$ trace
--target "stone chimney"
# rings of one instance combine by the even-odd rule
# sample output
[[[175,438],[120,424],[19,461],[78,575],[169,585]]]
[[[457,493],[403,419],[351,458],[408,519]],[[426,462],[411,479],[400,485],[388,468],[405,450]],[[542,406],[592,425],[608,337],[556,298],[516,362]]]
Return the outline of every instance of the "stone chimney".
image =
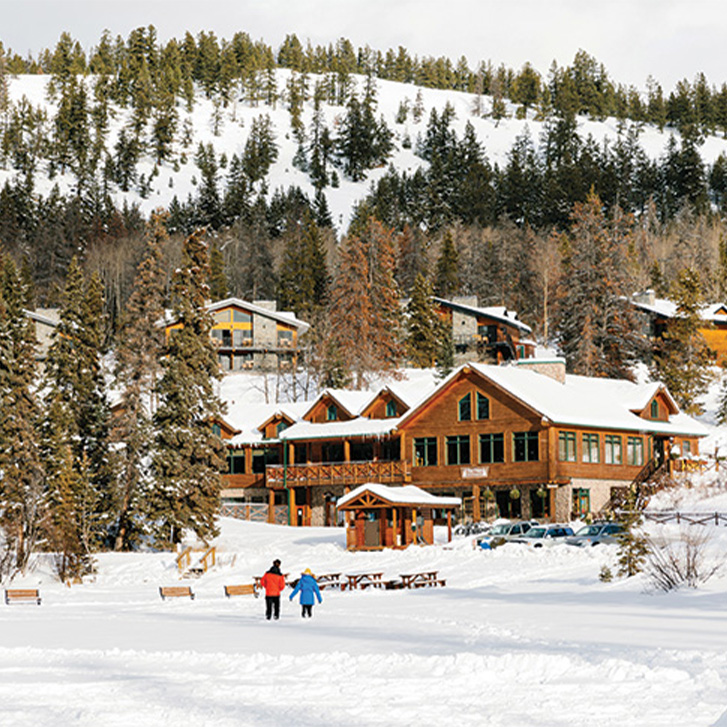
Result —
[[[277,312],[277,301],[273,300],[252,300],[253,305],[266,310],[273,312]]]
[[[560,357],[538,359],[536,358],[517,360],[514,364],[519,368],[524,368],[549,377],[562,384],[565,384],[566,376],[566,362],[564,358]]]
[[[635,303],[643,304],[651,306],[655,306],[656,297],[654,289],[648,289],[648,290],[634,294],[633,299]]]

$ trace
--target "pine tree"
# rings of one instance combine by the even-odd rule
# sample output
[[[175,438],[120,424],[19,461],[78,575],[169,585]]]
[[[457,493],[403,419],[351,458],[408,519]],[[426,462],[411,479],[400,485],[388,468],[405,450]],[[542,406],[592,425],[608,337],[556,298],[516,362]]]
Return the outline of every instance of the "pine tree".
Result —
[[[694,270],[686,268],[681,271],[673,287],[671,297],[677,307],[676,314],[668,320],[663,336],[655,345],[651,374],[666,384],[680,407],[688,413],[695,414],[701,413],[702,409],[699,399],[706,391],[711,380],[710,368],[711,356],[708,346],[700,330],[705,324],[700,314],[702,300],[699,276]]]
[[[433,305],[431,284],[421,272],[417,277],[411,292],[411,297],[407,306],[407,330],[406,345],[409,360],[413,366],[420,368],[428,368],[434,365],[439,350],[441,339],[441,322]]]
[[[622,532],[617,536],[618,546],[617,556],[618,560],[618,575],[622,577],[631,577],[641,572],[645,560],[649,552],[646,538],[634,530],[641,524],[643,506],[637,488],[632,485],[629,489],[618,519],[623,528]]]
[[[0,483],[0,525],[4,533],[5,548],[8,558],[5,570],[25,572],[31,555],[41,536],[41,524],[46,509],[43,485],[44,473],[40,451],[40,409],[36,396],[35,335],[32,321],[24,314],[30,295],[12,260],[9,256],[4,262],[0,292],[0,469],[2,476]]]
[[[444,237],[438,260],[437,258],[435,277],[435,291],[438,297],[446,298],[457,293],[460,286],[459,273],[459,257],[451,232],[447,231]]]
[[[228,297],[229,291],[229,285],[225,271],[225,264],[222,252],[217,244],[213,244],[210,250],[209,262],[210,266],[210,276],[209,280],[210,298],[213,302],[223,300]]]
[[[153,443],[152,414],[155,409],[161,360],[164,344],[164,334],[158,323],[163,318],[164,274],[162,263],[167,236],[164,215],[153,213],[147,232],[144,257],[138,267],[133,289],[121,324],[117,349],[116,381],[122,393],[120,411],[115,423],[114,438],[119,446],[119,463],[115,497],[115,520],[111,529],[115,551],[130,548],[147,529],[145,521],[149,508],[149,493],[153,485],[150,469],[149,458]]]
[[[219,506],[220,476],[224,463],[222,442],[212,429],[212,423],[222,414],[222,406],[216,393],[214,383],[220,377],[215,348],[210,335],[212,320],[205,307],[209,296],[208,278],[209,274],[208,249],[201,232],[195,232],[185,240],[181,265],[172,278],[172,298],[174,319],[181,325],[169,338],[163,360],[163,374],[158,387],[160,403],[154,418],[157,433],[153,464],[156,481],[151,503],[155,537],[161,543],[176,543],[181,541],[185,529],[191,530],[205,542],[217,534],[215,522]]]

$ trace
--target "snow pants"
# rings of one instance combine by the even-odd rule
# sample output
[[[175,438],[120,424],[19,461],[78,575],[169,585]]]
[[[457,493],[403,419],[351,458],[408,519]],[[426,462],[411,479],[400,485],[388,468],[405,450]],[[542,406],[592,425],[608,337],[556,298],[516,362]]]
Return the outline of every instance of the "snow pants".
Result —
[[[266,619],[270,620],[273,615],[275,619],[279,619],[280,609],[280,596],[269,596],[265,595],[266,609]]]

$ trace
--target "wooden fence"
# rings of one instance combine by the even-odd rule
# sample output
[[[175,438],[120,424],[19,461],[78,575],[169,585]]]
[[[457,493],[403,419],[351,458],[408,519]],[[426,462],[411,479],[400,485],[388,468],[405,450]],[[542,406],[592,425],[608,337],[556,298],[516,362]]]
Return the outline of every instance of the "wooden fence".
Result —
[[[643,514],[644,519],[648,521],[659,523],[693,524],[704,525],[712,524],[718,526],[727,526],[727,513],[713,512],[715,513],[703,512],[656,511],[645,511]]]

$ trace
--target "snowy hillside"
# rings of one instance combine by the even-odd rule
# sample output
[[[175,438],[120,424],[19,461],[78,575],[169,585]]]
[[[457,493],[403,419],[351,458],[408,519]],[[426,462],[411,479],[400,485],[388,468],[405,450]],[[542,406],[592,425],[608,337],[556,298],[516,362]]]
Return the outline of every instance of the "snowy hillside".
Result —
[[[151,191],[144,199],[134,190],[126,193],[111,188],[112,196],[119,206],[125,202],[138,204],[145,214],[160,206],[167,207],[175,195],[182,202],[195,193],[200,174],[194,162],[194,155],[199,143],[211,144],[218,155],[224,154],[229,158],[242,152],[254,119],[262,115],[270,115],[280,154],[269,173],[268,191],[297,185],[312,198],[315,193],[308,175],[295,168],[292,162],[297,148],[285,103],[281,101],[273,108],[262,103],[254,108],[242,101],[234,101],[226,108],[218,107],[222,118],[215,135],[215,104],[198,91],[193,111],[188,113],[181,99],[177,101],[179,120],[173,154],[183,162],[176,171],[171,161],[161,163],[158,175],[150,179]],[[383,115],[387,125],[395,132],[395,149],[389,163],[399,170],[411,172],[427,163],[402,145],[407,136],[414,145],[418,135],[423,134],[431,109],[442,111],[448,102],[457,113],[452,127],[461,138],[467,121],[472,123],[490,163],[503,166],[516,138],[526,131],[537,146],[544,124],[535,120],[533,110],[529,111],[527,119],[515,119],[515,105],[507,103],[507,117],[498,121],[473,115],[475,96],[466,93],[415,87],[409,84],[377,80],[377,115]],[[325,191],[334,222],[339,232],[345,231],[353,205],[365,195],[371,184],[385,173],[385,167],[370,172],[363,182],[351,182],[342,177],[339,188],[328,187]],[[9,101],[17,104],[24,96],[32,106],[44,108],[51,119],[56,109],[48,99],[47,86],[50,76],[19,76],[9,79]],[[618,137],[618,122],[613,118],[601,123],[579,116],[578,133],[583,139],[591,135],[597,143],[612,142]],[[659,132],[655,127],[645,126],[638,139],[649,158],[658,159],[663,153],[672,131]],[[110,122],[106,148],[112,154],[121,129],[128,125],[132,112],[128,109],[114,108]],[[48,179],[47,170],[40,168],[36,180],[36,192],[45,196],[56,183],[64,193],[75,184],[75,179],[69,175]],[[701,159],[709,165],[722,153],[727,152],[727,140],[712,135],[700,148]],[[395,122],[400,103],[407,101],[412,106],[420,91],[425,110],[419,122],[414,122],[411,112],[403,125]],[[326,126],[335,129],[345,114],[345,107],[323,105]],[[145,155],[137,166],[138,172],[148,179],[156,166],[151,156]],[[313,113],[312,100],[305,103],[302,121],[305,128],[310,128]],[[276,69],[278,88],[284,88],[290,72],[284,69]],[[182,147],[180,130],[185,126],[193,131],[187,144]],[[8,169],[0,169],[0,186],[16,174]],[[481,104],[486,114],[491,107],[492,99],[485,96]],[[354,76],[358,91],[362,90],[363,78]],[[311,75],[311,87],[317,78]],[[85,78],[90,89],[91,78]]]

